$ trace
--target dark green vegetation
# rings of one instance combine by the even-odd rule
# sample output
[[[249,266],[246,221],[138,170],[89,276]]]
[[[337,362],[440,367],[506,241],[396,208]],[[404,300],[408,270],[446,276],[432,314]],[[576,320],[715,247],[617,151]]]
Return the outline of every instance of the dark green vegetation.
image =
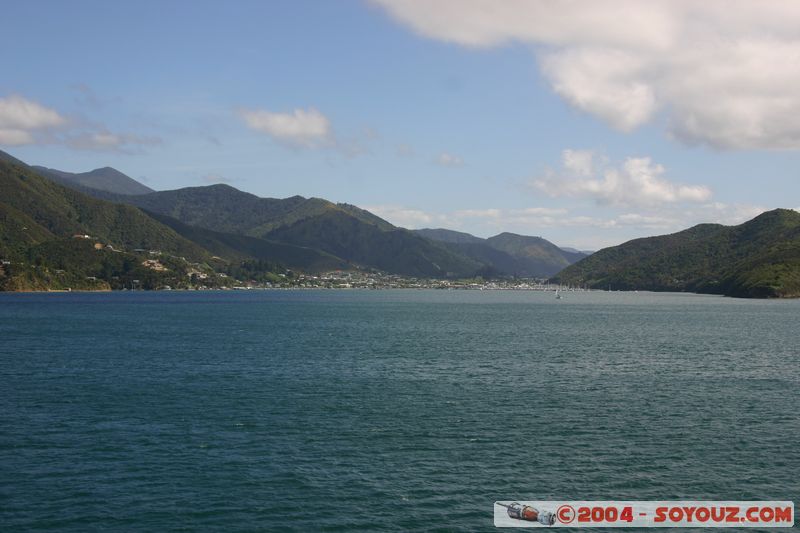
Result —
[[[95,249],[95,241],[88,239],[63,238],[46,241],[29,247],[22,256],[17,256],[15,261],[3,266],[4,271],[0,280],[3,290],[97,290],[187,288],[191,285],[193,275],[195,283],[210,287],[219,287],[228,285],[226,278],[219,278],[207,264],[191,264],[182,258],[165,254],[154,255],[147,252],[134,253],[105,248]]]
[[[182,236],[196,243],[215,255],[233,260],[246,260],[269,261],[292,268],[317,272],[350,268],[346,261],[320,250],[243,235],[219,232],[195,226],[188,225],[168,216],[155,213],[146,212],[153,218],[168,226]]]
[[[0,270],[0,290],[89,289],[126,288],[137,279],[136,288],[156,288],[166,286],[185,286],[193,271],[203,274],[207,286],[219,286],[218,278],[214,275],[214,267],[224,272],[231,265],[215,258],[201,246],[183,237],[135,207],[98,200],[57,184],[41,176],[22,163],[3,156],[0,160],[0,257],[3,261]]]
[[[467,277],[473,275],[481,268],[481,264],[438,245],[405,229],[393,227],[382,229],[376,225],[363,222],[360,218],[340,210],[332,209],[313,217],[309,217],[271,231],[268,236],[273,239],[321,249],[358,264],[367,264],[381,270],[419,277]]]
[[[601,250],[562,271],[552,281],[602,289],[672,291],[687,291],[743,297],[800,297],[800,212],[784,209],[775,209],[737,226],[702,224],[675,234],[634,240],[618,246]]]
[[[439,243],[454,252],[468,257],[485,265],[483,272],[488,276],[511,275],[519,277],[549,277],[571,264],[583,258],[585,254],[566,251],[540,237],[525,236],[509,233],[502,233],[484,240],[469,234],[443,229],[422,229],[415,232]]]
[[[30,246],[54,239],[68,237],[78,234],[88,234],[97,241],[123,249],[144,249],[165,251],[197,261],[210,257],[207,251],[151,218],[135,207],[98,200],[57,184],[39,175],[27,166],[0,161],[0,220],[2,227],[0,234],[0,253],[4,258],[17,256]]]

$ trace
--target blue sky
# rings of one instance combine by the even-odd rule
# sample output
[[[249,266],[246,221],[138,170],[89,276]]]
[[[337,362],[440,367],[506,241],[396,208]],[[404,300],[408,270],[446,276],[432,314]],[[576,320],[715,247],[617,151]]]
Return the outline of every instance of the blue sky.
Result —
[[[578,13],[573,4],[519,0],[501,3],[479,0],[286,2],[7,2],[0,42],[0,148],[28,162],[75,172],[110,165],[158,190],[225,182],[261,196],[282,197],[298,194],[357,204],[405,227],[447,227],[486,236],[506,231],[543,236],[561,245],[595,249],[637,237],[672,232],[700,222],[739,223],[768,208],[800,206],[798,172],[800,140],[800,14],[792,2],[754,11],[755,3],[639,2],[616,0],[586,2]],[[692,25],[702,20],[703,35]]]

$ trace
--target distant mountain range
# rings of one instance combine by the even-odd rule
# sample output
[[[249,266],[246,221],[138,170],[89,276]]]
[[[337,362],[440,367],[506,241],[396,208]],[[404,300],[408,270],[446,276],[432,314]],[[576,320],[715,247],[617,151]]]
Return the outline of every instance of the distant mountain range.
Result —
[[[436,242],[456,253],[463,255],[485,265],[488,273],[498,275],[512,275],[520,277],[550,277],[567,266],[585,257],[584,253],[567,251],[540,237],[524,236],[511,233],[504,233],[485,239],[479,238],[469,234],[445,229],[421,229],[414,232]]]
[[[463,277],[477,274],[499,276],[549,277],[586,254],[567,252],[541,238],[504,234],[485,240],[468,234],[446,230],[421,230],[411,231],[397,227],[367,211],[348,204],[335,204],[324,199],[296,196],[284,199],[261,198],[226,185],[213,185],[130,196],[103,197],[137,206],[146,211],[175,219],[189,226],[291,244],[320,250],[349,262],[399,274],[426,277]]]
[[[715,224],[702,224],[674,234],[633,240],[618,246],[603,249],[565,269],[552,279],[556,282],[600,289],[674,291],[687,291],[745,297],[800,297],[800,213],[786,209],[775,209],[737,226],[726,226]]]
[[[154,216],[188,238],[199,239],[200,230],[214,231],[218,240],[223,233],[227,244],[244,243],[232,236],[245,237],[318,251],[338,259],[340,266],[372,268],[403,275],[425,277],[469,277],[479,272],[483,266],[467,257],[459,255],[403,228],[398,228],[369,212],[348,204],[336,204],[323,199],[297,196],[284,199],[261,198],[226,185],[211,185],[137,195],[110,195],[102,191],[89,193],[108,200],[133,205]],[[287,263],[292,267],[304,270],[319,271],[315,263]],[[249,249],[240,249],[236,244],[237,252],[247,255]]]
[[[370,269],[408,276],[449,278],[484,277],[549,277],[555,282],[599,289],[689,291],[751,297],[800,297],[800,213],[783,209],[768,212],[736,227],[705,223],[672,235],[638,239],[591,254],[558,246],[540,237],[503,233],[486,239],[447,229],[405,230],[355,206],[298,196],[283,199],[261,198],[223,184],[156,192],[109,166],[80,174],[29,165],[0,150],[0,290],[43,289],[56,287],[117,288],[135,282],[154,287],[190,276],[219,281],[227,274],[268,278],[293,269],[311,273],[333,270]]]
[[[349,204],[336,204],[320,198],[291,197],[283,199],[261,198],[226,185],[193,187],[170,191],[154,191],[113,168],[106,167],[80,174],[29,165],[0,151],[0,259],[31,259],[34,248],[50,241],[61,241],[58,250],[48,248],[48,254],[59,256],[59,270],[69,270],[68,257],[85,257],[84,251],[75,255],[76,243],[64,240],[73,235],[86,234],[113,247],[132,250],[157,250],[208,266],[215,261],[228,264],[256,259],[311,273],[335,269],[373,269],[405,276],[451,278],[512,276],[546,277],[584,256],[563,250],[541,238],[502,234],[487,240],[447,230],[410,231],[395,226],[369,212]],[[29,281],[37,277],[35,267],[25,271]],[[462,235],[464,242],[451,242],[458,235]],[[38,254],[38,260],[47,262],[47,257]],[[48,285],[40,279],[33,286]]]

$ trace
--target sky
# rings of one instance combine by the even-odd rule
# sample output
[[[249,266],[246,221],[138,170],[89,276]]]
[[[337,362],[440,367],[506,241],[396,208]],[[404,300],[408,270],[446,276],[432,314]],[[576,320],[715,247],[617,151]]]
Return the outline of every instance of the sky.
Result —
[[[505,231],[544,237],[558,244],[591,251],[634,238],[674,232],[701,222],[738,224],[768,209],[800,207],[800,4],[794,1],[684,0],[389,0],[188,2],[171,0],[130,2],[9,0],[3,7],[4,26],[0,36],[0,148],[29,163],[78,173],[109,165],[157,190],[222,183],[265,197],[311,196],[359,205],[404,228],[445,227],[485,237]]]

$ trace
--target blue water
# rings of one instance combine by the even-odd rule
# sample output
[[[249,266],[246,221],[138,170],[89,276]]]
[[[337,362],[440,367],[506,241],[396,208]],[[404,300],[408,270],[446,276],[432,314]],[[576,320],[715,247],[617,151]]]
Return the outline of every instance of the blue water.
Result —
[[[551,293],[431,291],[274,291],[229,293],[0,294],[0,531],[491,531],[494,500],[593,499],[800,499],[800,301],[755,301],[683,294],[615,293],[568,293],[559,301]]]

